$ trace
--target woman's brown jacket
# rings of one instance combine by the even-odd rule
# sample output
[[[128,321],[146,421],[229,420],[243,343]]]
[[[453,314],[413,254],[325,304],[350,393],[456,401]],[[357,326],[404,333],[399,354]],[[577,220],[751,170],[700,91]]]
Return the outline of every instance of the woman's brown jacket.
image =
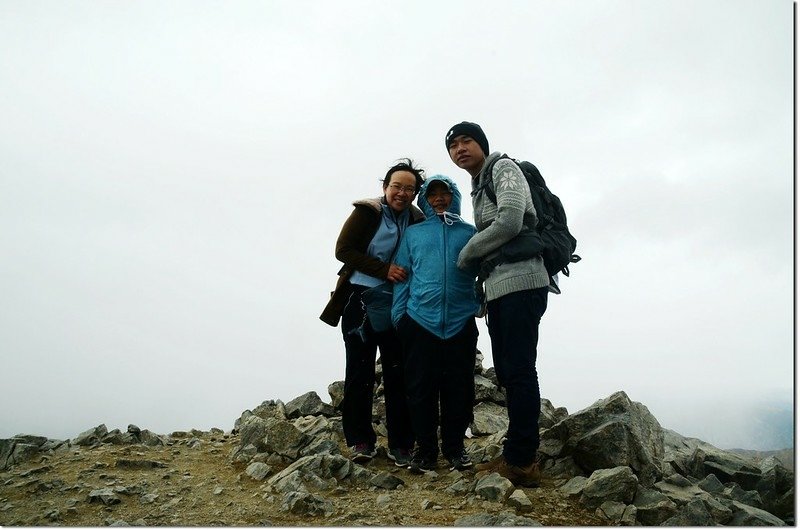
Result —
[[[382,197],[378,198],[358,200],[353,203],[355,208],[343,226],[336,243],[335,255],[336,259],[344,263],[338,273],[339,277],[334,290],[328,303],[319,318],[324,322],[332,326],[337,326],[351,292],[351,285],[348,280],[356,269],[375,278],[386,278],[390,264],[368,255],[366,251],[379,226],[382,213]],[[424,214],[416,206],[410,205],[410,213],[409,224],[413,224],[424,220]]]

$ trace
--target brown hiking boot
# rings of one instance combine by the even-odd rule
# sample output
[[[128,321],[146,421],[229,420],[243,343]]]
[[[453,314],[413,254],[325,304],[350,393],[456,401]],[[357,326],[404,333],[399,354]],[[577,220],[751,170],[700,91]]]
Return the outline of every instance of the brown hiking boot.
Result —
[[[541,475],[538,459],[529,465],[524,467],[513,466],[503,459],[495,471],[502,476],[512,482],[515,486],[528,487],[534,488],[539,486]]]
[[[491,472],[495,471],[504,460],[502,452],[498,456],[487,462],[478,464],[475,467],[476,471],[480,472],[483,471],[487,471]]]

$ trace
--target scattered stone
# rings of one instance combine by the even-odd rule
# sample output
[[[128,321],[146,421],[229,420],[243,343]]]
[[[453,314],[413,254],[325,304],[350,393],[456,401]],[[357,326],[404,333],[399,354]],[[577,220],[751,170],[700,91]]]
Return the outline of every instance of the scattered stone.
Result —
[[[531,501],[522,489],[517,489],[508,497],[507,504],[517,510],[517,511],[525,513],[529,512],[533,510],[533,505]]]
[[[99,502],[107,506],[117,504],[121,502],[121,499],[114,493],[112,489],[108,488],[99,489],[93,490],[89,493],[88,498],[89,502],[92,503]]]
[[[369,484],[383,489],[392,490],[406,483],[400,478],[387,472],[383,472],[369,479]]]
[[[303,492],[289,492],[284,497],[281,505],[280,510],[299,515],[322,515],[326,517],[330,516],[334,512],[333,504],[322,497],[321,496]]]
[[[150,504],[157,500],[159,496],[158,494],[148,493],[150,494],[145,494],[140,497],[140,502],[143,504]]]
[[[392,496],[389,494],[379,494],[376,499],[376,506],[379,508],[384,509],[389,506],[392,502]]]
[[[510,512],[505,511],[498,514],[482,513],[466,516],[458,519],[454,522],[454,526],[459,527],[481,527],[504,526],[543,526],[539,522],[533,519],[516,515]]]
[[[166,464],[162,462],[150,460],[139,460],[121,459],[117,459],[114,467],[120,468],[142,470],[160,468],[167,468]]]
[[[483,498],[489,501],[502,502],[509,496],[514,489],[513,484],[508,480],[495,472],[487,475],[479,479],[475,488],[475,493],[479,495]]]

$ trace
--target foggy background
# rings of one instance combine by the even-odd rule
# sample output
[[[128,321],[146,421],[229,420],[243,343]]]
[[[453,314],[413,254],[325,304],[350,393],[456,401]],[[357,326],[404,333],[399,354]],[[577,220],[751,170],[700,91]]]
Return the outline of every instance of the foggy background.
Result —
[[[659,0],[371,2],[367,1],[2,1],[0,7],[0,344],[3,397],[0,407],[0,438],[25,433],[67,439],[101,423],[124,430],[130,422],[159,433],[216,427],[229,430],[242,411],[269,399],[289,400],[312,389],[328,401],[327,384],[344,378],[344,351],[340,331],[317,320],[336,281],[335,239],[355,200],[381,194],[379,180],[398,157],[411,157],[431,174],[444,173],[468,191],[468,175],[450,163],[443,141],[449,126],[466,119],[483,125],[491,148],[534,162],[564,204],[583,259],[561,283],[563,295],[551,297],[541,327],[538,366],[543,397],[573,413],[620,389],[647,406],[663,426],[725,448],[776,449],[793,444],[793,3],[787,0]],[[479,347],[491,366],[489,335],[481,320]],[[472,222],[468,200],[462,215]]]

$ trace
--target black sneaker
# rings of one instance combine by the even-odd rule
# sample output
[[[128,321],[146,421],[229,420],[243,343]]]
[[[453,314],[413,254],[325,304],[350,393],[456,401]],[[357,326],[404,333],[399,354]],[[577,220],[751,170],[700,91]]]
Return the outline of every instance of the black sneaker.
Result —
[[[407,449],[401,448],[388,449],[387,457],[394,462],[397,467],[406,467],[410,465],[411,459],[411,451]]]
[[[376,454],[375,446],[371,446],[365,443],[361,443],[355,445],[350,448],[351,452],[351,460],[354,462],[365,462],[371,460]]]
[[[459,455],[454,456],[448,459],[449,465],[449,470],[463,470],[472,467],[473,463],[468,455],[464,449],[462,449]]]
[[[408,468],[412,473],[421,474],[426,472],[435,470],[436,466],[436,459],[428,455],[423,455],[421,451],[415,450]]]

